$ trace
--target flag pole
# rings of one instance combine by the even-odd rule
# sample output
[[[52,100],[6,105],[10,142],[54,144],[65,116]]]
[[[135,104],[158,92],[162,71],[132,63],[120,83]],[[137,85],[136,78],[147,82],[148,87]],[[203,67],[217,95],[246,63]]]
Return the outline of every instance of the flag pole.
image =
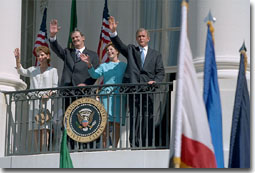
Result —
[[[70,25],[69,34],[67,46],[69,48],[73,48],[71,36],[71,33],[75,30],[73,29],[77,28],[77,13],[76,4],[76,0],[72,0],[71,6],[71,10]]]

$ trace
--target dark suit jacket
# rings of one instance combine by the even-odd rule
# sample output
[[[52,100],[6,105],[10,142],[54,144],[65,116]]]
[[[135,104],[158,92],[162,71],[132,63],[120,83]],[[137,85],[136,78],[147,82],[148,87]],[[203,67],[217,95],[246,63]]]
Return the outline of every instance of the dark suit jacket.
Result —
[[[78,62],[76,59],[76,54],[75,49],[71,49],[67,48],[63,49],[58,43],[56,39],[53,43],[50,40],[50,46],[52,50],[56,53],[56,55],[64,61],[64,64],[60,86],[76,86],[81,83],[83,83],[87,85],[92,85],[95,83],[96,79],[91,78],[91,77],[88,72],[88,67],[86,63],[80,60]],[[94,68],[97,68],[99,64],[99,59],[97,54],[90,50],[86,49],[82,52],[85,54],[88,54],[90,58],[92,64]]]
[[[141,63],[140,52],[139,47],[132,45],[131,44],[127,46],[122,42],[118,36],[114,37],[112,37],[111,40],[114,45],[119,52],[127,58],[127,66],[125,74],[124,73],[123,83],[146,83],[150,81],[162,82],[164,78],[165,74],[162,58],[161,54],[157,51],[150,48],[148,48],[148,51],[145,60],[143,68],[142,69]]]

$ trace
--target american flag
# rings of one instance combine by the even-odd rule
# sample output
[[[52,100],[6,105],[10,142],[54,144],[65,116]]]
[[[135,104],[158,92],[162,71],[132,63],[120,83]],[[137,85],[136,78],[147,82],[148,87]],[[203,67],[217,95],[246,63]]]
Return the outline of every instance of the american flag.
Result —
[[[105,49],[106,45],[110,42],[109,31],[110,33],[109,26],[109,21],[108,23],[109,16],[107,4],[107,0],[105,0],[105,3],[103,13],[103,17],[101,30],[99,42],[97,52],[98,55],[100,60],[100,63],[108,62],[109,60],[109,59],[106,53]]]
[[[47,41],[47,35],[46,24],[47,12],[47,8],[45,8],[44,11],[42,21],[40,27],[40,29],[37,35],[36,41],[35,42],[33,50],[33,54],[36,58],[36,52],[35,53],[36,48],[40,46],[44,46],[49,47]],[[35,66],[39,65],[40,64],[36,61],[38,60],[36,59]]]

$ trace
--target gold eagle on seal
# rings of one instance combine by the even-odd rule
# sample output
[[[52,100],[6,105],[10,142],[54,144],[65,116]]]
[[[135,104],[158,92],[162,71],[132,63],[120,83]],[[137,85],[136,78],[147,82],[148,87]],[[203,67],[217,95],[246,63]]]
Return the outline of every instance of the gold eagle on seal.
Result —
[[[89,109],[85,109],[87,108],[80,110],[77,114],[77,116],[79,124],[79,128],[84,130],[87,131],[88,126],[90,129],[95,125],[92,125],[96,123],[93,122],[92,124],[94,113],[95,115],[95,112]]]

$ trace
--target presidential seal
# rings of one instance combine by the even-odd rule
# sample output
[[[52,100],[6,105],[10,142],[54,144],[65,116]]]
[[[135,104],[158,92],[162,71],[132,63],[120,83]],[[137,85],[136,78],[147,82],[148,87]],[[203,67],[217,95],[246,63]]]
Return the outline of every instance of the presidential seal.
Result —
[[[101,135],[104,130],[106,126],[107,120],[107,113],[105,110],[103,105],[98,101],[94,99],[90,98],[82,98],[75,101],[71,104],[68,107],[65,113],[64,122],[66,124],[66,128],[68,136],[74,140],[80,142],[85,143],[90,142],[95,140]]]

